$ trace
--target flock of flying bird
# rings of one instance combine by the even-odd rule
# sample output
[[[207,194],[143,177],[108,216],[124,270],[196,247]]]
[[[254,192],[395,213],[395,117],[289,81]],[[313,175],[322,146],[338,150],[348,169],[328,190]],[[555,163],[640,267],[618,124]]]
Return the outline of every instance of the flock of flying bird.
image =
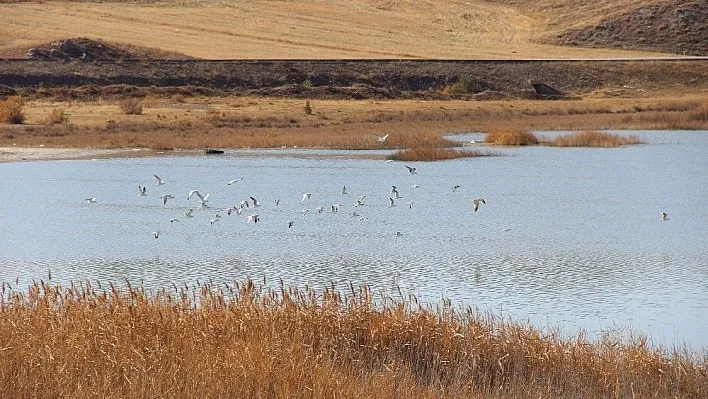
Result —
[[[249,199],[243,200],[237,205],[227,208],[216,208],[216,215],[208,221],[213,225],[222,219],[223,212],[229,215],[235,214],[240,215],[246,212],[250,213],[247,219],[247,223],[253,222],[255,224],[260,222],[260,217],[256,210],[263,205],[251,195]],[[186,197],[189,202],[194,196],[199,202],[199,209],[210,208],[209,200],[209,193],[204,195],[197,188],[188,192]],[[396,201],[403,198],[396,185],[392,185],[388,201],[388,208],[396,207]],[[473,198],[471,201],[474,212],[478,211],[481,204],[486,204],[485,198]],[[169,201],[176,199],[173,194],[164,194],[159,196],[163,206],[167,206]],[[356,208],[364,206],[368,195],[358,195],[354,207]],[[149,195],[147,186],[138,185],[138,196],[145,197]],[[312,197],[312,193],[306,192],[302,194],[301,203],[309,203]],[[155,174],[155,186],[163,186],[167,183],[160,176]],[[329,207],[329,212],[336,213],[340,211],[341,204],[335,203]],[[181,215],[186,218],[193,218],[194,208],[189,208]],[[417,168],[405,165],[409,175],[417,174]],[[229,181],[227,185],[232,185],[244,180],[243,177]],[[86,203],[97,203],[97,197],[85,198]],[[341,188],[340,195],[348,195],[346,184]],[[322,205],[313,210],[317,213],[322,213],[326,210]],[[159,238],[161,231],[155,230],[152,234],[155,239]],[[292,228],[296,221],[291,220],[287,222],[287,228]],[[353,211],[352,216],[365,220],[366,218]],[[414,202],[405,202],[406,207],[413,209]],[[280,206],[281,199],[275,199],[273,202],[276,207]],[[305,216],[311,209],[304,209],[299,212]],[[170,223],[179,222],[180,218],[171,218]],[[452,189],[453,193],[462,186],[454,185]],[[411,186],[412,191],[420,187],[416,183]],[[396,232],[397,237],[403,236],[401,232]],[[387,136],[378,138],[385,140]]]
[[[263,205],[251,195],[248,200],[243,200],[237,205],[228,208],[218,209],[215,217],[209,220],[212,225],[219,221],[223,212],[229,215],[236,214],[240,215],[247,210],[251,213],[248,217],[247,223],[253,222],[255,224],[260,221],[260,217],[256,210]],[[195,189],[188,192],[187,197],[189,202],[195,195],[199,202],[199,208],[210,208],[209,201],[209,194],[204,195]],[[403,198],[396,185],[392,185],[388,202],[388,208],[396,206],[396,201]],[[471,201],[474,212],[478,211],[481,205],[486,203],[485,198],[473,198]],[[164,194],[159,196],[162,201],[163,206],[167,206],[168,201],[175,199],[174,194]],[[367,195],[359,195],[354,207],[364,206]],[[301,203],[309,202],[312,197],[312,193],[306,191],[302,196]],[[159,176],[155,174],[155,186],[163,186],[167,183]],[[148,196],[146,186],[139,185],[139,196]],[[417,168],[403,164],[408,171],[409,175],[417,174]],[[332,204],[329,210],[333,213],[339,212],[341,204]],[[192,218],[194,209],[190,208],[182,214],[186,218]],[[670,220],[666,212],[660,212],[660,220],[665,221]],[[232,185],[244,180],[243,177],[229,181],[227,185]],[[97,197],[85,198],[86,203],[97,203]],[[321,213],[326,209],[321,206],[314,209],[316,213]],[[341,196],[347,194],[347,187],[343,186],[340,192]],[[152,232],[153,237],[157,239],[160,235],[160,230]],[[288,228],[292,228],[295,222],[291,220],[286,223]],[[461,186],[456,184],[452,186],[452,192],[458,190]],[[304,216],[308,213],[310,209],[304,209],[299,212]],[[386,141],[388,135],[377,138],[382,142]],[[274,199],[274,203],[277,208],[280,204],[280,199]],[[414,202],[408,202],[404,204],[409,208],[413,207]],[[171,218],[170,223],[179,222],[179,218]],[[420,185],[412,184],[411,189],[416,190]],[[353,212],[352,216],[363,218],[357,212]],[[396,236],[400,236],[403,234],[397,231]]]

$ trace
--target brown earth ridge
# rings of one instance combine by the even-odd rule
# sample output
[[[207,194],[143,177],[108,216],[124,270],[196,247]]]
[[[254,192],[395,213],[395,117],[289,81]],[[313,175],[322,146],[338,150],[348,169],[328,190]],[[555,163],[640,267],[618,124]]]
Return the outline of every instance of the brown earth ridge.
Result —
[[[52,46],[31,49],[30,54],[39,59],[0,59],[0,96],[19,94],[32,98],[48,96],[82,99],[136,97],[147,95],[220,95],[229,94],[318,99],[472,98],[477,99],[535,98],[531,82],[542,82],[572,96],[608,87],[641,86],[649,90],[697,90],[708,86],[708,62],[701,60],[671,61],[663,60],[641,61],[556,61],[404,60],[204,60],[184,58],[174,59],[175,54],[121,46],[85,39],[71,39],[54,43],[57,50],[61,43],[71,43],[84,51],[72,51],[57,57],[46,57]]]

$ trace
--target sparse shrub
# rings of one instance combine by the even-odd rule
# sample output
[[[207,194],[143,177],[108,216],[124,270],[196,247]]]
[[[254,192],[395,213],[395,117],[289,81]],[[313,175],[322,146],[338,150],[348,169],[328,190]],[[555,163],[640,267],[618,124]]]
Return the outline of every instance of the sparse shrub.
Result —
[[[446,87],[445,91],[450,94],[469,94],[481,92],[482,90],[478,84],[471,77],[467,76],[462,76],[458,78],[458,81]]]
[[[597,131],[584,131],[557,137],[549,143],[551,146],[564,147],[616,147],[624,145],[641,144],[645,142],[635,135],[625,136],[621,136],[617,134]]]
[[[143,109],[142,103],[139,99],[131,98],[120,102],[119,106],[125,114],[130,115],[142,115]]]
[[[65,113],[63,108],[59,108],[57,109],[53,109],[46,119],[45,124],[49,125],[62,124],[68,122],[68,117]]]
[[[24,107],[24,102],[21,97],[17,96],[10,96],[5,100],[0,102],[0,122],[4,123],[13,124],[21,124],[25,121],[25,117],[23,109]]]
[[[311,78],[308,77],[308,78],[304,80],[303,85],[303,87],[308,88],[308,89],[312,87],[312,82]]]
[[[536,136],[530,132],[519,130],[492,130],[487,133],[485,141],[492,144],[499,145],[510,145],[515,146],[534,145],[538,144],[538,140]]]
[[[303,109],[304,109],[305,114],[310,115],[313,113],[313,109],[312,108],[309,100],[307,100],[305,105]]]

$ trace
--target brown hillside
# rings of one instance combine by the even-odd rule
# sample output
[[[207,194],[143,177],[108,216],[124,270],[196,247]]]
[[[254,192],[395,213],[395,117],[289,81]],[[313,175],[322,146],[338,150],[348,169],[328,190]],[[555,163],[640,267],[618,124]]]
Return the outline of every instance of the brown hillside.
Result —
[[[30,49],[23,52],[25,57],[39,60],[62,59],[66,60],[70,59],[99,60],[144,59],[184,59],[193,58],[177,52],[173,52],[139,46],[124,44],[109,43],[104,41],[85,38],[69,38],[30,48]],[[18,49],[16,53],[21,53],[23,49]]]
[[[704,0],[676,0],[638,8],[615,17],[608,18],[595,25],[582,28],[569,30],[558,35],[552,42],[563,45],[569,45],[587,47],[604,47],[630,50],[648,50],[665,52],[684,53],[690,55],[708,55],[708,3]]]

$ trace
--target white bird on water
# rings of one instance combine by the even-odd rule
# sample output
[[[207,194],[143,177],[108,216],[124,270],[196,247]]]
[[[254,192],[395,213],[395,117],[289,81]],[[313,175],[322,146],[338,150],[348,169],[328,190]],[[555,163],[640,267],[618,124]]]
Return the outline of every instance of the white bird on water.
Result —
[[[152,233],[154,238],[157,239],[159,237],[160,231],[155,231]]]
[[[377,136],[378,138],[378,142],[384,143],[387,139],[389,135],[390,134],[387,134],[383,136]]]
[[[404,165],[408,170],[410,175],[418,173],[417,172],[417,169],[415,167],[411,167],[407,165],[404,164]]]
[[[94,197],[90,197],[92,198],[88,198],[84,200],[88,203],[96,203],[97,201],[98,200]]]
[[[232,185],[243,180],[243,177],[240,177],[242,178],[230,180],[228,183],[228,185]]]
[[[163,185],[165,184],[164,180],[160,177],[158,175],[154,174],[154,176],[156,179],[156,184],[154,185]]]
[[[669,220],[668,214],[665,212],[661,212],[660,214],[662,222],[663,221]]]
[[[480,203],[482,204],[486,204],[486,201],[482,198],[477,198],[472,200],[474,212],[475,211],[476,213],[480,205]]]

